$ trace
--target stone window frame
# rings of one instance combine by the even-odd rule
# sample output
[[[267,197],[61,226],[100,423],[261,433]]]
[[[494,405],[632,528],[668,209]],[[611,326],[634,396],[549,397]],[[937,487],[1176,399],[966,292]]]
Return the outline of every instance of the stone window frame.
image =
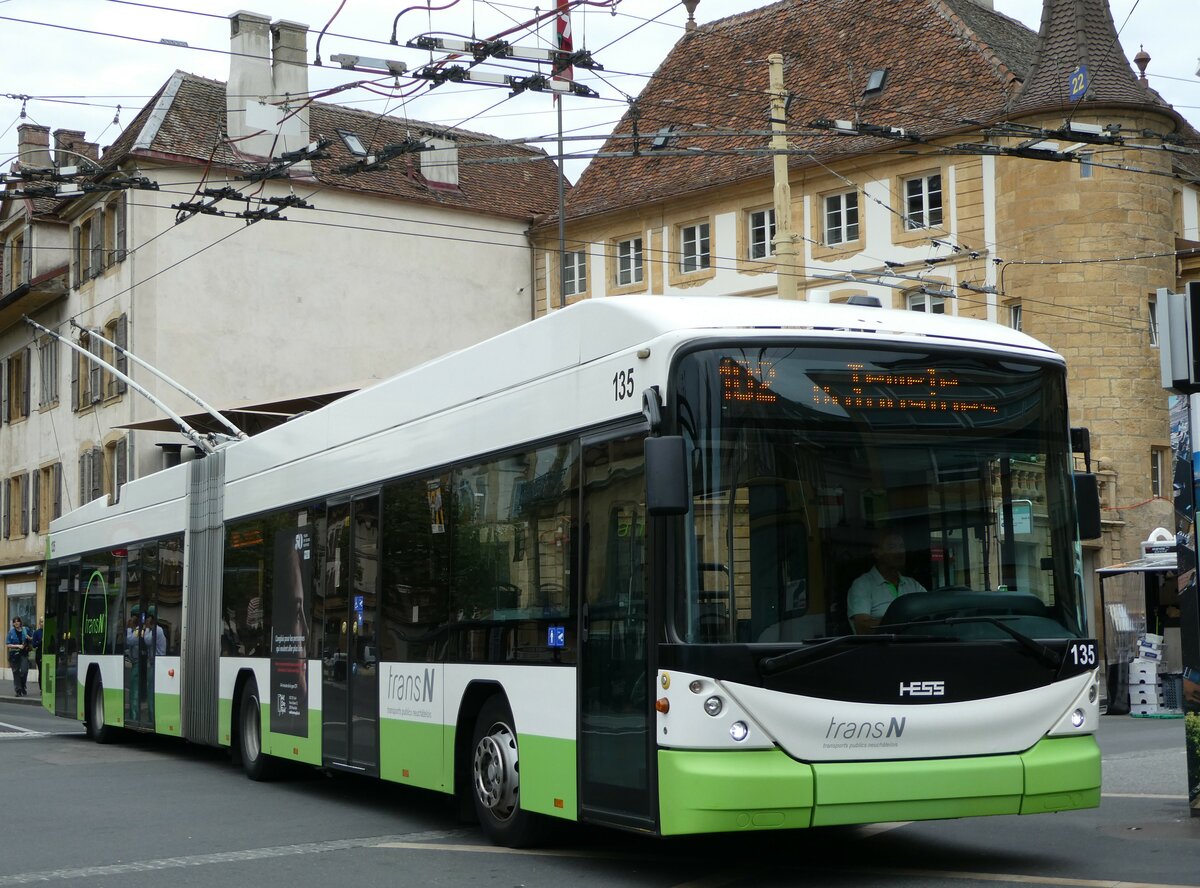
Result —
[[[614,295],[648,291],[648,263],[647,248],[648,238],[645,232],[637,231],[624,233],[609,239],[606,255],[609,292]],[[622,284],[621,278],[623,257],[621,249],[627,244],[631,245],[628,256],[630,279]],[[640,242],[640,248],[634,251],[633,246],[634,242]],[[633,277],[636,268],[637,277]]]

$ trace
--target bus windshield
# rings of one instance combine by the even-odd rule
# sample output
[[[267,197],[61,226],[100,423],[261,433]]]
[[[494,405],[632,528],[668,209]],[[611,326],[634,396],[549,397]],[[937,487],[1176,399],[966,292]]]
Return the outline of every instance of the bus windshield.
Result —
[[[738,346],[691,352],[677,363],[672,408],[692,460],[691,503],[671,624],[676,638],[685,643],[792,643],[851,634],[938,635],[943,640],[1006,639],[1016,633],[1035,638],[1077,638],[1084,630],[1064,374],[1061,365],[994,353],[858,345]]]

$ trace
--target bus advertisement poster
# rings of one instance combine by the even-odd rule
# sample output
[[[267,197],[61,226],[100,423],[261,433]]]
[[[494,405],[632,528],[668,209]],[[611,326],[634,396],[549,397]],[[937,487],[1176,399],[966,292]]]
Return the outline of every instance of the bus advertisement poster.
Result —
[[[277,532],[274,543],[274,570],[271,647],[271,706],[270,728],[272,732],[304,737],[308,734],[307,654],[309,637],[308,615],[311,607],[313,566],[311,525]]]

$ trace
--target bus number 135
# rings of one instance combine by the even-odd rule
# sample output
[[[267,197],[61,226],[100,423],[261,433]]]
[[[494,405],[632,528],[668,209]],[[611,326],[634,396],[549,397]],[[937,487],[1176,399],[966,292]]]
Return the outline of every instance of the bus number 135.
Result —
[[[1085,642],[1081,643],[1071,643],[1069,652],[1074,665],[1083,666],[1094,666],[1097,662],[1097,657],[1096,644],[1093,642]]]
[[[614,390],[614,400],[619,401],[625,400],[634,396],[634,370],[632,367],[626,370],[622,370],[615,373],[612,382]]]

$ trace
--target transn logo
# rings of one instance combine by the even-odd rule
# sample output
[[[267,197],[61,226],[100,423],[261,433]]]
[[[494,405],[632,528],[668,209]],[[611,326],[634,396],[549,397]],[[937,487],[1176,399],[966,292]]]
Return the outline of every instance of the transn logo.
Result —
[[[913,682],[901,682],[899,686],[899,696],[923,697],[944,696],[945,692],[945,681],[915,681]]]

